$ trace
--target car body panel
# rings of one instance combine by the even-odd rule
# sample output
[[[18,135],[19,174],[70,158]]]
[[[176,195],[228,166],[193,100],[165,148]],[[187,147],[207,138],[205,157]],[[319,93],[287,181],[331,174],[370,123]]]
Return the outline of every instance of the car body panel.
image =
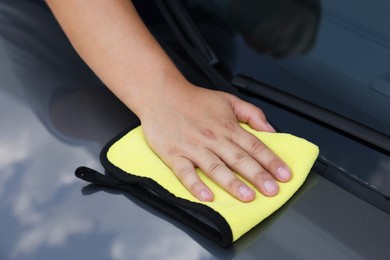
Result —
[[[136,118],[99,84],[82,64],[63,60],[63,54],[56,55],[41,47],[56,46],[43,41],[39,44],[33,44],[34,30],[22,31],[28,25],[36,29],[45,22],[54,22],[46,10],[26,1],[0,1],[0,15],[8,26],[0,26],[0,120],[1,124],[0,143],[0,259],[129,259],[285,259],[387,259],[390,254],[390,215],[362,200],[324,178],[313,170],[302,187],[287,204],[228,248],[222,248],[185,226],[122,192],[111,189],[90,185],[76,178],[73,173],[78,166],[84,165],[103,171],[97,156],[103,145]],[[360,151],[362,158],[348,157],[350,150],[339,151],[340,162],[371,160],[367,172],[386,171],[388,156],[381,157],[377,152],[339,134],[261,100],[253,99],[253,103],[262,107],[279,128],[311,140],[321,146],[321,153],[326,157],[333,155],[332,146],[348,147]],[[64,37],[57,26],[47,25],[51,31],[54,43],[63,44]],[[189,74],[201,83],[205,80],[189,69]],[[65,44],[62,51],[68,53],[70,46]],[[40,61],[53,65],[48,69]],[[13,31],[5,31],[10,26],[15,26]]]

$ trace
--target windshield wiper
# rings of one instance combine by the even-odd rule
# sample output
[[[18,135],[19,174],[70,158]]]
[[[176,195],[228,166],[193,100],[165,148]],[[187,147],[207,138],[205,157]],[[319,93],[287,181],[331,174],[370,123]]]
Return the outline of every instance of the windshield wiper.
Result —
[[[390,154],[390,136],[387,135],[367,126],[336,113],[332,111],[285,92],[266,84],[244,76],[239,75],[233,78],[233,84],[240,89],[277,105],[293,111],[327,126],[331,128],[339,131],[346,135],[388,155]]]

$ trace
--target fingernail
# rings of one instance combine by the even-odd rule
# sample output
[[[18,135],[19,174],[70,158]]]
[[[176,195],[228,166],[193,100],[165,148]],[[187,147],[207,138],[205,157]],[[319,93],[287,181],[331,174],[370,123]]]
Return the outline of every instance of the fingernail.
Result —
[[[212,196],[211,196],[210,192],[209,192],[206,190],[202,190],[200,193],[200,197],[201,201],[208,201],[210,200]]]
[[[269,193],[272,193],[276,191],[278,187],[276,183],[273,181],[267,180],[266,182],[265,180],[264,186],[265,190]]]
[[[282,180],[288,180],[290,178],[291,174],[290,172],[286,167],[282,166],[277,169],[277,171],[278,177]]]
[[[239,192],[241,197],[246,198],[252,195],[252,192],[250,188],[246,186],[243,185],[239,187]]]
[[[276,131],[271,125],[268,121],[267,123],[266,123],[269,130],[269,131],[273,132],[277,132]]]

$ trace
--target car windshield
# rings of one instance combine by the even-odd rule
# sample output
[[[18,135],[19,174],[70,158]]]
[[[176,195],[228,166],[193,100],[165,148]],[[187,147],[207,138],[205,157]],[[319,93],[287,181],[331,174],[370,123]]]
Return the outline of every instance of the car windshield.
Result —
[[[228,69],[227,75],[233,76],[241,74],[262,82],[334,112],[382,133],[386,136],[390,137],[390,32],[388,10],[390,10],[390,2],[383,0],[372,2],[357,0],[338,1],[334,0],[247,0],[202,1],[186,0],[187,5],[193,18],[211,46]],[[327,158],[341,168],[348,164],[347,171],[370,185],[377,187],[384,192],[390,189],[390,179],[386,173],[390,166],[389,156],[373,154],[367,149],[350,153],[348,159],[339,151],[326,154]],[[367,165],[377,165],[380,169],[374,173]],[[354,149],[349,147],[346,153]]]
[[[283,0],[271,1],[265,0],[257,1],[253,0],[245,1],[233,0],[229,1],[203,1],[202,7],[229,26],[236,32],[234,41],[243,42],[235,51],[234,61],[230,66],[234,74],[244,73],[249,76],[296,95],[318,105],[322,106],[390,136],[390,27],[388,26],[390,2],[385,0],[372,2],[357,0],[342,1],[332,0],[323,1],[317,0]],[[280,70],[284,70],[283,79],[278,79],[273,75]],[[252,60],[241,52],[251,52]],[[249,70],[247,64],[257,64]],[[290,84],[285,84],[288,75]]]

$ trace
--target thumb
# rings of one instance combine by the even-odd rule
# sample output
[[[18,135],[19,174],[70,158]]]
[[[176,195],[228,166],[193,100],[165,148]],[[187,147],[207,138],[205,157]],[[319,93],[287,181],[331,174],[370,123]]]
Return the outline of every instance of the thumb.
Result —
[[[250,103],[244,101],[234,96],[230,96],[233,110],[239,122],[246,123],[250,125],[254,129],[260,131],[275,132],[275,130],[268,122],[262,110],[254,105]]]

